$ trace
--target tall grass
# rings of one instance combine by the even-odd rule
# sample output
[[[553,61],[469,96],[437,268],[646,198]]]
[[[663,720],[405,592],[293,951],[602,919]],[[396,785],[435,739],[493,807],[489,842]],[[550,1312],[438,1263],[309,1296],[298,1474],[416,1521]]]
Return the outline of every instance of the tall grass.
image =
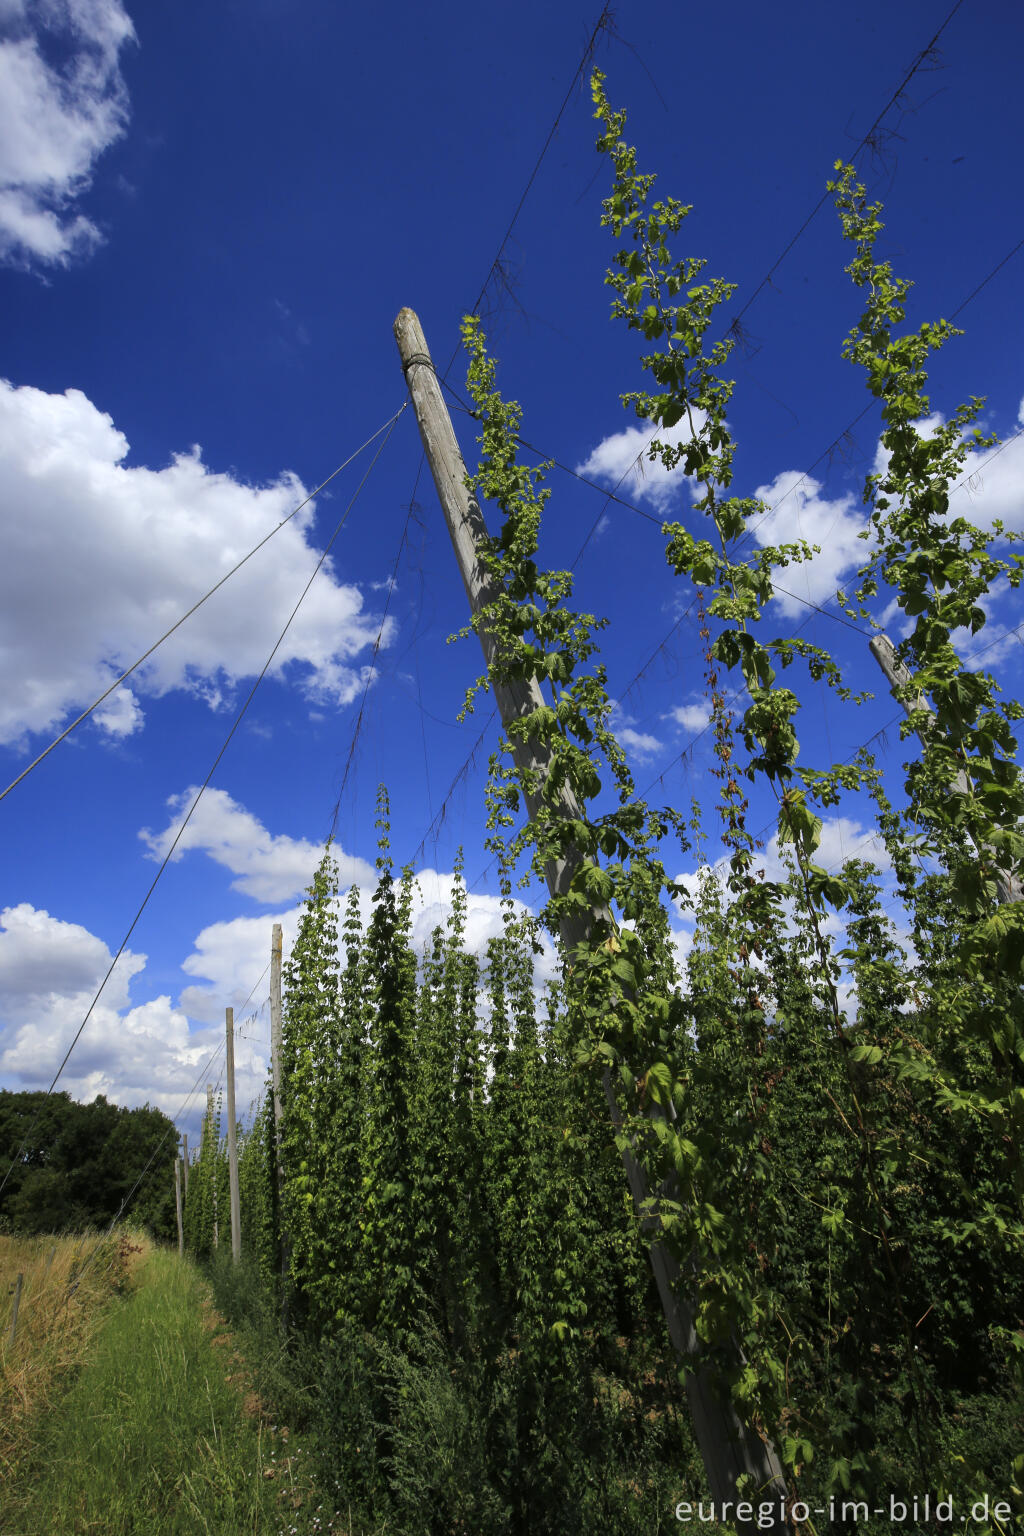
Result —
[[[87,1234],[78,1236],[0,1237],[0,1492],[14,1474],[28,1424],[51,1408],[65,1387],[70,1373],[78,1367],[113,1301],[126,1290],[134,1266],[148,1247],[148,1240]],[[10,1341],[15,1281],[19,1272],[23,1278],[15,1339]]]
[[[12,1536],[69,1536],[100,1531],[106,1536],[240,1536],[244,1533],[339,1531],[330,1513],[311,1506],[309,1480],[302,1475],[301,1454],[286,1434],[271,1435],[251,1401],[247,1412],[242,1374],[232,1375],[231,1343],[210,1311],[207,1290],[192,1266],[166,1250],[151,1251],[139,1284],[121,1305],[109,1312],[91,1347],[87,1364],[56,1411],[38,1424],[34,1443],[0,1515],[0,1531]]]

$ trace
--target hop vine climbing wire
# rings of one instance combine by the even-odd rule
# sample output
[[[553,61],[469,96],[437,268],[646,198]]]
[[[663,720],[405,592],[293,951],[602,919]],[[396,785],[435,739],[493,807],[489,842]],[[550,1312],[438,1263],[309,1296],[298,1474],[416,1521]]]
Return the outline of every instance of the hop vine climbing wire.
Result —
[[[261,683],[312,585],[346,522],[350,513],[393,433],[399,419],[406,408],[404,404],[386,426],[386,434],[336,525],[299,597],[242,706],[237,713],[228,733],[176,833],[75,1034],[59,1066],[43,1096],[43,1102],[49,1097],[61,1076],[114,970],[117,965],[201,799],[245,715]],[[42,1109],[40,1104],[25,1141],[0,1182],[0,1194],[5,1186],[12,1170],[21,1157],[38,1121]]]
[[[390,418],[350,455],[252,548],[158,639],[70,724],[13,780],[0,793],[1,801],[19,784],[68,736],[85,720],[172,635],[265,545],[380,436],[391,427],[406,408],[404,403],[398,412]]]

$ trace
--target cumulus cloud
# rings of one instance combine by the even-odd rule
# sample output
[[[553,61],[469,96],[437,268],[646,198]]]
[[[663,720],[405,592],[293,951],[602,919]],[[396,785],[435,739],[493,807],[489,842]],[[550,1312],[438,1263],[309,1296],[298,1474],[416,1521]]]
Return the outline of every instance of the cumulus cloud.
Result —
[[[144,717],[143,712],[131,688],[125,685],[118,689],[96,710],[91,718],[96,726],[110,737],[119,739],[129,736],[142,727]]]
[[[0,742],[21,743],[27,732],[52,731],[72,709],[81,709],[98,695],[304,498],[302,483],[288,472],[259,488],[205,467],[197,447],[160,470],[123,466],[130,445],[111,419],[78,390],[54,394],[0,380],[0,502],[18,515],[8,518],[0,589]],[[315,566],[317,553],[308,541],[314,506],[307,506],[133,674],[131,694],[113,694],[96,722],[109,736],[124,736],[141,728],[143,698],[184,689],[216,709],[229,700],[239,679],[257,676]],[[311,704],[344,706],[360,692],[368,671],[355,660],[377,637],[378,619],[364,610],[361,590],[339,580],[330,559],[324,563],[276,655],[268,676],[294,678]],[[394,633],[390,619],[381,638],[386,646]]]
[[[237,1103],[241,1114],[262,1091],[269,1071],[268,971],[273,922],[281,922],[285,957],[295,944],[302,912],[301,904],[289,902],[277,911],[213,923],[199,931],[181,965],[184,984],[176,1000],[165,993],[146,997],[146,955],[129,950],[120,958],[60,1078],[58,1088],[85,1102],[100,1094],[128,1107],[149,1103],[177,1116],[212,1059],[214,1083],[221,1071],[226,1007],[234,1009]],[[0,911],[0,1083],[13,1090],[46,1088],[59,1067],[113,959],[108,943],[82,925],[24,903]],[[448,924],[455,880],[453,873],[427,869],[417,875],[412,912],[412,942],[421,955],[428,949],[434,928]],[[488,940],[503,931],[501,904],[497,897],[469,893],[465,946],[484,963]],[[346,874],[360,873],[360,906],[364,929],[370,920],[376,873],[351,860]],[[543,935],[543,952],[535,960],[535,985],[538,989],[558,971],[555,946]],[[244,812],[229,802],[219,824],[234,833],[245,863]],[[192,1135],[198,1130],[204,1096],[192,1100],[178,1124]],[[251,817],[251,828],[279,851],[289,840],[265,834]],[[481,998],[481,1018],[486,1018],[486,1000]]]
[[[48,1086],[74,1037],[114,956],[104,941],[80,924],[62,920],[25,902],[0,912],[0,1074],[20,1088]],[[103,1092],[128,1105],[155,1102],[167,1109],[174,1094],[186,1092],[198,1055],[196,1043],[190,1041],[186,1016],[163,995],[133,1007],[130,996],[131,984],[145,969],[146,956],[127,950],[120,958],[90,1017],[58,1086],[85,1100]]]
[[[1005,435],[1003,441],[990,448],[970,451],[962,473],[950,491],[949,518],[962,517],[979,526],[990,529],[995,521],[1001,521],[1008,531],[1024,531],[1024,495],[1021,488],[1024,483],[1024,398],[1017,409],[1014,425],[1017,430]],[[942,413],[936,412],[916,423],[917,430],[923,437],[930,437],[947,420]],[[889,455],[880,442],[876,449],[873,471],[883,475],[888,465]]]
[[[225,790],[206,788],[171,856],[175,863],[190,849],[198,849],[237,876],[231,887],[259,902],[279,902],[302,893],[310,883],[324,851],[321,846],[307,840],[272,834]],[[170,821],[162,833],[143,828],[139,834],[154,861],[162,861],[172,845],[178,828],[199,789],[192,785],[180,794],[169,798]],[[366,861],[334,848],[343,886],[371,883],[375,871]]]
[[[297,936],[302,907],[296,906],[275,915],[237,918],[208,925],[195,939],[192,953],[183,961],[182,970],[194,980],[183,991],[179,1002],[190,1018],[212,1024],[222,1018],[225,1005],[242,1008],[255,980],[267,966],[272,922],[281,922],[286,957]],[[452,909],[455,874],[427,868],[416,873],[411,914],[411,943],[420,957],[429,951],[434,930],[447,925]],[[467,896],[465,948],[485,964],[488,941],[504,931],[500,898],[471,892]],[[558,972],[556,949],[547,935],[541,935],[542,954],[535,959],[535,984],[540,987]],[[358,886],[360,914],[364,933],[372,915],[372,893],[378,879],[374,871],[369,878],[350,881]],[[341,879],[341,907],[345,906],[347,880]],[[344,956],[344,939],[339,930],[339,948]],[[527,909],[517,900],[514,905],[519,913]]]
[[[702,732],[710,720],[710,709],[706,701],[675,706],[662,717],[672,721],[690,734]]]
[[[226,1005],[236,1007],[236,1099],[241,1114],[263,1088],[269,1068],[267,1019],[251,1019],[245,1012],[246,999],[269,958],[270,919],[260,919],[260,950],[235,944],[238,959],[251,962],[246,974],[212,966],[219,984],[216,998],[204,992],[204,1011],[190,1012],[187,987],[176,1005],[166,993],[135,1002],[131,994],[145,988],[146,955],[128,951],[120,958],[58,1081],[57,1089],[87,1103],[100,1094],[127,1108],[150,1103],[177,1117],[211,1060],[215,1082],[221,1069]],[[107,943],[84,927],[23,903],[0,912],[0,1081],[14,1092],[48,1087],[88,1010],[113,957]],[[192,1136],[197,1130],[204,1103],[194,1096],[179,1123]],[[285,916],[287,941],[293,938],[299,912]],[[266,994],[255,996],[254,1013]]]
[[[754,524],[754,535],[762,546],[803,540],[822,549],[811,561],[788,566],[780,575],[781,584],[795,595],[778,594],[776,600],[789,617],[805,610],[801,598],[820,604],[833,596],[845,577],[862,563],[867,551],[857,535],[866,525],[851,494],[832,500],[822,496],[822,483],[795,470],[785,471],[755,491],[755,496],[777,510],[768,518]],[[647,501],[663,516],[681,512],[680,492],[690,484],[680,466],[668,472],[660,462],[649,462],[643,452],[655,429],[649,422],[612,435],[602,441],[577,470],[613,486],[621,479],[633,499]],[[689,442],[691,434],[686,420],[658,434],[662,440],[674,443]],[[706,419],[703,413],[695,412],[695,425],[700,432]]]
[[[891,870],[891,862],[883,841],[876,828],[866,827],[854,818],[843,816],[823,817],[820,841],[811,861],[831,872],[837,872],[845,859],[854,858],[874,866],[883,874]],[[718,883],[725,899],[730,860],[729,855],[722,855],[711,865],[683,872],[675,876],[675,881],[683,887],[692,902],[697,900],[704,880],[711,879]],[[769,881],[782,881],[788,878],[789,872],[784,861],[777,832],[762,853],[755,856],[754,870],[763,869]],[[692,916],[681,902],[676,901],[677,914],[692,922]]]
[[[603,482],[613,487],[621,482],[624,494],[640,501],[647,500],[663,517],[679,507],[680,492],[689,483],[680,466],[668,471],[659,460],[649,461],[645,451],[650,439],[656,435],[660,441],[674,445],[691,441],[690,425],[685,418],[671,428],[657,430],[650,421],[625,429],[602,440],[586,459],[576,466],[576,472]],[[694,425],[699,434],[706,421],[706,414],[694,409]]]
[[[64,266],[93,249],[102,237],[94,222],[76,209],[77,201],[88,188],[98,157],[124,133],[128,117],[127,91],[119,67],[121,49],[136,36],[131,21],[118,0],[6,0],[0,10],[0,258],[23,265]]]
[[[35,1007],[53,996],[94,990],[113,959],[105,944],[81,925],[61,921],[25,902],[0,912],[0,988],[7,1000],[18,1000],[17,1007]],[[115,1007],[125,1003],[131,978],[143,968],[147,957],[125,950],[107,985],[107,1000]]]
[[[950,497],[950,515],[967,517],[970,521],[989,527],[999,519],[1009,531],[1024,531],[1024,435],[1010,435],[1005,444],[970,454],[966,468],[966,477]],[[1024,398],[1015,419],[1018,430],[1024,427]]]
[[[636,720],[624,710],[618,701],[613,701],[609,721],[610,727],[617,739],[628,755],[639,765],[647,763],[662,750],[664,745],[660,739],[651,734],[635,730]]]
[[[618,740],[628,753],[639,764],[649,763],[663,747],[663,743],[656,737],[648,733],[640,732],[628,726],[619,728],[616,733]]]
[[[178,1002],[190,1019],[209,1026],[223,1025],[225,1008],[230,1005],[239,1017],[247,1010],[258,1009],[270,991],[268,978],[252,990],[269,965],[272,925],[276,922],[282,925],[283,952],[287,956],[297,937],[301,908],[295,906],[274,914],[257,917],[241,917],[208,925],[195,938],[191,952],[182,963],[181,969],[187,977],[194,978],[181,992]]]
[[[866,559],[869,552],[859,533],[869,525],[859,509],[859,500],[848,494],[831,500],[823,495],[823,484],[810,475],[802,476],[796,470],[783,472],[770,483],[758,487],[753,495],[773,509],[772,515],[754,524],[754,535],[761,547],[802,541],[821,547],[811,560],[790,565],[778,571],[778,580],[787,592],[776,591],[776,600],[785,614],[791,617],[807,611],[801,598],[820,605],[829,600]]]

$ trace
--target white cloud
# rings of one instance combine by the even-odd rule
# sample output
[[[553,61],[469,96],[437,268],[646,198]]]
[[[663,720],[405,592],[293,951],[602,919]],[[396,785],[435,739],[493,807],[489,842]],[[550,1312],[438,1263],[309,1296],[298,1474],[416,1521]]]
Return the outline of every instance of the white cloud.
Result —
[[[232,1007],[235,1019],[236,1100],[241,1116],[263,1089],[269,1069],[268,971],[273,922],[281,922],[285,958],[295,945],[302,909],[298,902],[275,912],[212,923],[199,933],[181,967],[185,983],[176,1002],[166,994],[145,998],[146,955],[128,951],[121,957],[60,1078],[58,1088],[85,1102],[101,1093],[122,1106],[152,1104],[176,1116],[211,1058],[215,1058],[213,1081],[222,1073],[225,1008]],[[113,957],[107,943],[84,927],[23,903],[0,912],[0,1082],[14,1090],[48,1086],[82,1022]],[[449,921],[454,875],[429,869],[418,873],[412,913],[413,945],[422,955],[434,928]],[[494,896],[469,894],[465,946],[484,963],[488,939],[502,932],[501,902]],[[545,934],[535,965],[536,987],[557,973],[555,948]],[[370,917],[376,873],[363,866],[370,876],[359,889],[364,932]],[[179,1124],[195,1136],[204,1101],[201,1090]],[[239,835],[245,813],[232,806],[222,823]],[[276,848],[291,839],[267,838]]]
[[[891,862],[883,841],[876,828],[866,827],[856,819],[844,816],[823,817],[820,842],[812,857],[813,863],[835,874],[846,859],[854,857],[863,862],[873,864],[882,874],[891,870]],[[724,901],[728,899],[726,890],[730,861],[729,855],[723,854],[711,865],[680,873],[674,877],[694,902],[699,898],[703,880],[710,879],[718,884]],[[768,881],[783,881],[789,877],[789,871],[784,863],[777,832],[761,854],[755,854],[754,873],[763,868]],[[676,914],[688,922],[694,920],[680,902],[675,902]],[[828,922],[835,928],[834,914],[830,914]]]
[[[283,949],[286,957],[295,942],[301,909],[297,906],[281,912],[258,917],[241,917],[208,925],[196,936],[192,951],[182,963],[182,972],[196,980],[182,990],[178,1003],[191,1019],[207,1025],[223,1027],[225,1008],[230,1005],[240,1019],[245,1012],[257,1009],[269,993],[269,981],[266,977],[253,993],[253,985],[269,965],[272,925],[276,922],[282,925]]]
[[[21,742],[26,732],[47,732],[95,698],[303,499],[305,489],[292,473],[283,473],[274,483],[257,488],[205,467],[196,449],[158,470],[122,465],[130,445],[111,420],[77,389],[54,395],[0,381],[0,503],[18,513],[8,518],[0,574],[0,742]],[[141,699],[177,689],[189,691],[215,709],[229,700],[239,679],[257,676],[315,566],[317,554],[309,542],[313,505],[307,506],[163,645],[133,678],[131,703],[112,695],[99,720],[108,733],[121,736],[141,727]],[[296,678],[310,703],[344,706],[361,691],[367,671],[354,660],[377,637],[378,621],[366,611],[357,585],[339,582],[330,559],[322,567],[276,655],[268,676]],[[389,644],[395,625],[387,620],[381,644]]]
[[[270,919],[258,921],[266,957],[232,990],[219,990],[215,1007],[207,1006],[199,1028],[190,1028],[184,995],[176,1007],[165,993],[134,1004],[130,994],[143,986],[147,956],[128,951],[120,958],[58,1081],[57,1088],[84,1102],[104,1093],[111,1101],[131,1108],[149,1102],[175,1117],[196,1083],[204,1064],[216,1055],[224,1039],[225,1006],[235,1005],[239,1029],[236,1041],[237,1104],[242,1113],[262,1087],[268,1072],[266,1023],[246,1029],[242,1008],[247,994],[269,958]],[[113,956],[106,943],[80,924],[66,921],[24,903],[0,912],[0,1080],[13,1090],[48,1087],[83,1021]],[[202,1098],[193,1101],[183,1122],[192,1135],[197,1130]]]
[[[619,743],[638,765],[648,762],[663,749],[664,744],[655,736],[635,730],[635,718],[625,711],[618,701],[613,700],[609,720],[610,727]]]
[[[962,472],[950,493],[949,518],[963,517],[981,527],[990,528],[995,520],[1000,520],[1009,531],[1024,531],[1024,435],[1016,437],[1009,432],[1001,445],[969,453]],[[927,439],[947,420],[937,412],[915,423],[919,433]],[[889,461],[889,455],[880,442],[876,449],[873,468],[876,473],[884,473]],[[1017,409],[1015,425],[1018,430],[1024,426],[1024,398]]]
[[[16,999],[16,1017],[22,1009],[30,1011],[55,996],[94,991],[113,958],[104,942],[80,925],[57,919],[25,902],[0,911],[0,991],[7,1000]],[[147,957],[125,950],[107,985],[107,1001],[116,1008],[127,1002],[130,979],[143,968]]]
[[[998,446],[970,455],[966,467],[966,480],[950,496],[950,513],[954,516],[962,516],[975,523],[988,527],[998,518],[1009,531],[1024,531],[1024,434],[1002,447]],[[1024,426],[1024,401],[1022,401],[1017,420],[1019,427]]]
[[[125,684],[111,695],[94,713],[91,718],[95,725],[112,737],[119,738],[127,737],[143,726],[143,713],[131,688]]]
[[[822,496],[822,482],[794,470],[781,472],[770,484],[759,486],[753,495],[773,509],[771,515],[754,523],[754,535],[761,547],[804,541],[821,549],[811,560],[777,569],[778,582],[788,591],[776,593],[776,599],[785,615],[792,617],[806,612],[804,600],[820,605],[831,599],[851,574],[864,563],[869,553],[866,543],[857,536],[867,524],[851,494],[830,500]]]
[[[206,788],[171,857],[176,863],[188,849],[199,849],[237,876],[232,888],[260,902],[278,902],[298,895],[309,886],[323,853],[322,846],[309,841],[270,833],[261,822],[223,790]],[[144,828],[139,834],[154,861],[162,861],[171,846],[178,828],[199,787],[192,786],[167,801],[172,813],[168,825],[160,834]],[[343,886],[372,883],[374,876],[373,868],[365,861],[334,848]]]
[[[630,727],[623,727],[616,730],[617,739],[638,764],[648,763],[662,750],[663,744],[658,738],[650,734],[637,731]]]
[[[94,223],[74,208],[77,200],[88,187],[98,157],[124,133],[128,115],[127,94],[119,68],[119,52],[136,34],[119,0],[37,0],[32,4],[8,0],[0,9],[0,161],[0,258],[19,263],[66,266],[74,257],[89,253],[102,237]]]
[[[675,706],[664,715],[664,719],[670,720],[690,733],[695,734],[703,731],[710,719],[710,709],[706,702]]]
[[[276,915],[237,918],[209,925],[197,936],[192,953],[183,961],[182,970],[195,981],[181,993],[180,1004],[192,1018],[211,1024],[223,1019],[225,1005],[242,1008],[255,980],[269,961],[271,926],[276,921],[282,924],[284,954],[287,959],[298,932],[302,907],[297,906]],[[411,915],[411,943],[420,957],[429,951],[434,928],[447,925],[451,913],[454,874],[428,868],[416,872]],[[497,896],[468,893],[464,947],[485,964],[488,940],[503,933],[501,901]],[[555,948],[546,933],[540,937],[544,952],[535,959],[535,983],[539,986],[556,975],[558,964]],[[372,915],[372,894],[377,882],[376,871],[370,871],[369,878],[359,882],[361,919],[364,933]],[[347,898],[346,881],[341,879],[340,914]],[[253,998],[254,1007],[266,993],[265,985]],[[344,939],[339,922],[339,947],[344,958]],[[519,900],[514,903],[518,913],[527,909]]]
[[[621,481],[624,496],[651,503],[660,514],[667,515],[674,509],[681,510],[679,500],[682,489],[689,483],[680,466],[668,471],[659,460],[650,461],[644,452],[652,436],[672,445],[691,441],[690,426],[685,418],[672,428],[656,430],[650,422],[627,428],[602,440],[586,459],[576,466],[576,472],[605,482],[612,488]],[[705,413],[694,409],[694,424],[698,434],[706,422]]]
[[[78,923],[64,921],[25,902],[0,912],[0,1073],[26,1087],[48,1086],[67,1051],[113,958],[105,942]],[[124,1104],[141,1104],[147,1099],[167,1109],[174,1094],[181,1093],[198,1057],[185,1016],[165,995],[132,1007],[129,988],[145,968],[146,956],[128,950],[121,956],[80,1037],[58,1086],[83,1099],[107,1092]]]
[[[855,819],[838,816],[823,819],[821,839],[813,861],[831,871],[837,870],[845,859],[853,857],[876,866],[881,872],[891,869],[891,862],[883,841],[876,828],[867,829]],[[773,838],[772,849],[777,852],[777,838]]]

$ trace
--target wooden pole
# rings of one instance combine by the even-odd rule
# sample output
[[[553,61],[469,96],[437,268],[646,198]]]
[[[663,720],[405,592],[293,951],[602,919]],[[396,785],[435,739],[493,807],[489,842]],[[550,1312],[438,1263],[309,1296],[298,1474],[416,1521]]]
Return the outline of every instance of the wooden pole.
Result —
[[[182,1208],[182,1193],[181,1164],[179,1159],[176,1155],[174,1167],[175,1181],[175,1195],[179,1256],[183,1256],[184,1252],[183,1219]]]
[[[276,922],[272,928],[270,991],[271,1051],[274,1134],[275,1177],[277,1196],[277,1207],[281,1224],[280,1237],[280,1257],[283,1299],[286,1293],[285,1283],[288,1270],[288,1254],[283,1227],[283,1168],[281,1156],[282,1103],[281,1096],[282,1081],[281,1070],[282,1038],[282,925]]]
[[[869,648],[885,675],[893,692],[913,684],[913,676],[907,667],[896,658],[894,645],[885,634],[878,634],[869,641]],[[1020,900],[1023,894],[1019,882],[999,866],[996,850],[986,843],[977,843],[980,852],[984,853],[993,863],[999,904]],[[907,695],[899,700],[908,716],[923,710],[934,722],[935,714],[922,693],[918,691],[914,696]],[[966,796],[972,792],[966,773],[961,769],[953,780],[953,787],[958,794]],[[923,745],[928,746],[928,734],[919,727],[917,733]]]
[[[23,1273],[18,1273],[13,1288],[13,1306],[12,1319],[9,1339],[9,1343],[12,1347],[15,1341],[20,1302],[24,1278]]]
[[[660,1222],[656,1216],[641,1220],[671,1342],[686,1369],[686,1392],[713,1500],[736,1502],[738,1478],[748,1477],[749,1499],[773,1501],[772,1523],[756,1528],[780,1533],[789,1529],[785,1512],[786,1484],[776,1447],[739,1421],[730,1402],[719,1397],[707,1368],[688,1369],[698,1347],[691,1305],[684,1299],[680,1265],[660,1240]],[[480,506],[465,488],[465,467],[419,321],[413,310],[403,308],[393,326],[423,445],[439,496],[472,612],[476,613],[489,601],[493,590],[476,551],[488,533]],[[545,703],[536,680],[491,684],[518,768],[538,771],[542,781],[550,764],[547,752],[537,740],[511,736],[510,724]],[[547,884],[552,895],[565,892],[581,859],[572,852],[545,865]],[[648,1196],[645,1173],[628,1148],[623,1154],[629,1186],[638,1211]],[[562,942],[570,948],[584,938],[594,917],[610,915],[596,910],[590,917],[561,924]],[[616,1125],[621,1119],[609,1070],[604,1072],[604,1089],[610,1115]],[[483,629],[479,636],[488,668],[497,655],[496,641]],[[567,816],[581,815],[572,791],[564,786],[560,796]],[[668,1200],[680,1200],[680,1192],[673,1177],[658,1192]],[[530,816],[536,816],[541,802],[540,794],[524,793]],[[755,1531],[752,1522],[739,1522],[741,1531]]]
[[[187,1134],[183,1134],[182,1140],[183,1146],[182,1158],[183,1172],[183,1183],[184,1195],[186,1199],[188,1193],[189,1171],[188,1139]]]
[[[219,1245],[219,1235],[216,1169],[218,1148],[215,1142],[211,1149],[214,1172],[211,1187],[213,1227],[212,1238],[213,1249],[217,1249]],[[212,1142],[214,1135],[214,1090],[212,1084],[207,1084],[207,1127],[206,1133]]]
[[[235,1103],[234,1062],[234,1029],[233,1008],[227,1007],[226,1012],[226,1073],[228,1126],[227,1126],[231,1244],[233,1262],[239,1262],[241,1251],[240,1214]]]

